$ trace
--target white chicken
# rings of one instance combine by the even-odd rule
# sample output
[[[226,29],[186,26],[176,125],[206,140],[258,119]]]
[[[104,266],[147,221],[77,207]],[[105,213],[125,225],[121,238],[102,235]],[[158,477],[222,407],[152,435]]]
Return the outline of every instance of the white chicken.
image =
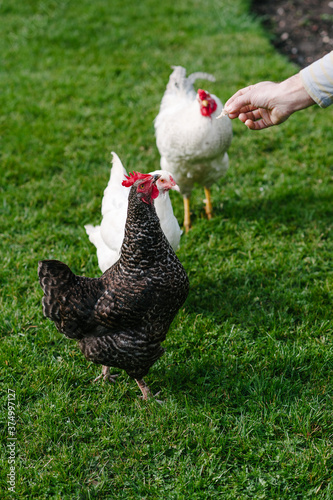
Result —
[[[112,153],[113,157],[109,183],[104,191],[101,210],[102,216],[101,225],[95,226],[89,224],[84,226],[90,241],[94,244],[97,250],[98,265],[103,273],[119,259],[121,246],[123,241],[127,213],[129,190],[121,184],[127,176],[127,173],[116,153]],[[174,251],[178,250],[181,235],[182,233],[177,220],[173,213],[171,201],[168,192],[170,189],[179,191],[179,188],[169,172],[158,170],[151,173],[149,175],[160,174],[160,177],[156,183],[159,192],[159,196],[155,201],[155,207],[163,231]]]
[[[231,121],[226,115],[216,120],[223,110],[223,106],[219,98],[201,89],[196,92],[193,85],[197,78],[216,81],[212,75],[200,72],[194,73],[186,77],[186,69],[180,66],[174,66],[160,105],[160,110],[154,122],[157,147],[161,156],[161,168],[170,172],[174,177],[184,198],[184,225],[187,232],[190,227],[190,211],[189,198],[195,182],[205,188],[205,208],[208,219],[212,218],[212,208],[210,192],[210,186],[226,173],[229,165],[229,160],[227,152],[232,140],[232,128]]]

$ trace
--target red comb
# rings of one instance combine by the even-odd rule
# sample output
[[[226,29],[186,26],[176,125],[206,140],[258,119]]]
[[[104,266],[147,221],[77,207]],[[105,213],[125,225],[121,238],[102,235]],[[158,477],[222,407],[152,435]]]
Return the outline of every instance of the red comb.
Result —
[[[210,97],[209,93],[204,90],[200,89],[198,89],[197,93],[201,101],[202,100],[203,100],[207,98],[208,97]]]
[[[138,179],[144,179],[152,176],[149,175],[151,174],[141,174],[143,173],[133,171],[133,173],[130,173],[129,176],[126,176],[125,174],[126,179],[122,183],[123,186],[128,187],[132,186]]]

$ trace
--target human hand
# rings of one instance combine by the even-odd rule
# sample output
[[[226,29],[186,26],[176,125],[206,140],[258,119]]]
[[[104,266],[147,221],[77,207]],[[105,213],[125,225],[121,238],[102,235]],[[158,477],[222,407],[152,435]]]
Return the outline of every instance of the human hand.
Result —
[[[307,107],[315,103],[305,89],[303,85],[299,73],[281,83],[265,82],[261,82],[242,89],[237,92],[226,102],[224,110],[231,119],[239,118],[247,127],[253,130],[259,130],[280,124],[288,119],[290,115],[296,111]]]

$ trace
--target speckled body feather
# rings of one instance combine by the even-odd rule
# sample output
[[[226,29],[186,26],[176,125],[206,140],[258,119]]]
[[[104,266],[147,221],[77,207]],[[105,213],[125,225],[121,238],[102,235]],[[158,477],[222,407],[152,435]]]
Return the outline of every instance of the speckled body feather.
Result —
[[[153,204],[144,203],[138,198],[136,190],[139,181],[132,186],[129,197],[128,213],[120,259],[99,278],[90,278],[77,276],[64,264],[58,261],[40,261],[39,266],[40,284],[44,291],[43,304],[44,315],[53,320],[58,330],[70,338],[77,339],[81,350],[87,359],[95,363],[123,369],[133,378],[140,379],[148,373],[149,369],[164,352],[162,345],[172,321],[187,297],[189,286],[187,274],[163,233]]]

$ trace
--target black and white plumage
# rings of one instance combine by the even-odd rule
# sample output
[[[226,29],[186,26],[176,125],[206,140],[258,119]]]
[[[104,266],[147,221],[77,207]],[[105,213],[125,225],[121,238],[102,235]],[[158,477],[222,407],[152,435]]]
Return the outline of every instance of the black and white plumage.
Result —
[[[154,206],[153,199],[158,193],[155,183],[158,177],[147,175],[145,179],[136,180],[130,190],[124,239],[119,260],[99,278],[89,278],[75,275],[64,263],[52,260],[39,261],[38,271],[40,283],[44,292],[43,303],[43,314],[53,320],[58,330],[70,338],[76,339],[82,352],[88,360],[103,365],[103,377],[113,379],[109,374],[109,367],[117,367],[125,370],[129,376],[136,380],[146,400],[151,393],[143,378],[164,351],[161,343],[165,340],[170,324],[187,297],[189,286],[187,274],[163,233]]]
[[[189,199],[194,185],[198,184],[205,188],[205,207],[208,218],[212,217],[212,206],[210,198],[210,186],[225,174],[229,166],[228,149],[232,140],[232,128],[231,121],[228,116],[222,116],[220,120],[215,119],[221,114],[223,107],[221,100],[216,96],[200,89],[196,92],[193,85],[197,78],[216,81],[212,75],[200,72],[194,73],[186,77],[186,69],[181,66],[174,66],[162,99],[159,112],[154,122],[157,147],[161,156],[161,168],[170,172],[179,186],[184,199],[184,225],[187,232],[190,226],[190,214]]]

